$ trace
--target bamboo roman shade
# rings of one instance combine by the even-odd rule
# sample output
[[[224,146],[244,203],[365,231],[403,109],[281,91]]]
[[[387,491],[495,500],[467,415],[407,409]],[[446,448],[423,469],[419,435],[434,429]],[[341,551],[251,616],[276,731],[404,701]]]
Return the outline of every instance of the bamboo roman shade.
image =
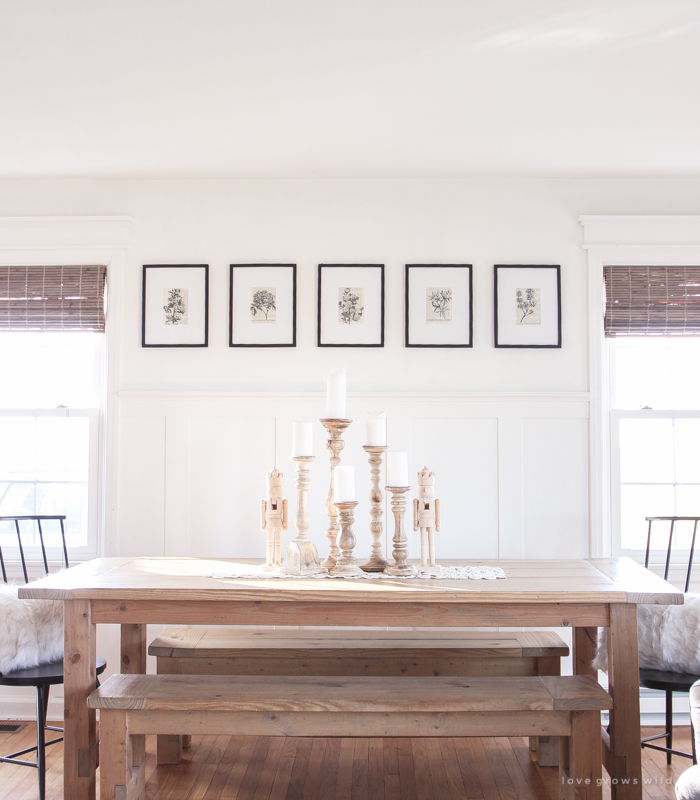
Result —
[[[59,331],[86,331],[101,332],[105,330],[104,300],[105,291],[106,267],[99,265],[81,266],[0,266],[0,330]]]
[[[673,267],[635,266],[605,266],[604,273],[606,300],[604,324],[606,336],[681,335],[700,336],[700,266]]]

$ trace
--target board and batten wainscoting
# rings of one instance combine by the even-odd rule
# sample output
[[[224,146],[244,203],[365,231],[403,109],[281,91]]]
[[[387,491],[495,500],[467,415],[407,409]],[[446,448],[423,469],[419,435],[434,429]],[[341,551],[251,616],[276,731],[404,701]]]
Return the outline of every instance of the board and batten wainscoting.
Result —
[[[589,556],[588,461],[588,395],[584,393],[392,393],[348,394],[348,414],[355,421],[345,432],[341,464],[355,466],[358,506],[355,513],[356,557],[369,556],[369,463],[363,449],[367,411],[386,411],[389,449],[408,451],[411,476],[427,465],[436,473],[436,494],[442,503],[442,528],[436,539],[436,559],[495,558],[580,558]],[[119,392],[117,396],[117,475],[109,508],[114,516],[107,524],[115,539],[106,543],[105,555],[223,557],[264,558],[264,534],[259,531],[259,500],[264,497],[266,473],[274,467],[284,472],[284,495],[295,505],[292,451],[292,420],[314,419],[314,461],[308,503],[312,522],[308,534],[322,554],[327,548],[324,507],[329,481],[329,460],[324,429],[317,420],[324,414],[325,393],[221,393]],[[419,557],[419,536],[410,531],[410,557]],[[393,531],[384,514],[385,534],[389,543]]]

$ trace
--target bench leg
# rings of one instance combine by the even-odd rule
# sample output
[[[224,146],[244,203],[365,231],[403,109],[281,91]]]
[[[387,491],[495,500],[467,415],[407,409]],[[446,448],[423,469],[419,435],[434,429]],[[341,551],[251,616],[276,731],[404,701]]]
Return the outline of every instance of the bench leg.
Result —
[[[100,800],[114,800],[116,787],[128,784],[130,777],[126,720],[126,712],[103,709],[100,714],[101,763],[100,768]]]
[[[176,765],[180,763],[182,758],[182,749],[189,746],[190,736],[185,737],[178,735],[157,735],[157,752],[156,763],[159,765]],[[168,657],[159,657],[157,660],[157,674],[179,674],[179,659]],[[183,741],[187,737],[187,744]]]
[[[535,751],[537,763],[541,766],[546,767],[555,767],[559,765],[559,754],[560,746],[559,737],[531,737],[530,742],[530,749]],[[539,657],[537,660],[537,674],[540,676],[557,676],[561,674],[560,668],[561,662],[560,657]]]
[[[562,800],[569,800],[573,798],[581,798],[587,800],[602,800],[602,745],[600,737],[600,712],[593,711],[572,712],[572,736],[560,738],[560,764],[559,775],[560,791],[559,795]]]
[[[121,625],[121,674],[145,674],[147,663],[147,625],[126,623]],[[133,766],[137,766],[145,763],[145,735],[134,736],[133,747]]]

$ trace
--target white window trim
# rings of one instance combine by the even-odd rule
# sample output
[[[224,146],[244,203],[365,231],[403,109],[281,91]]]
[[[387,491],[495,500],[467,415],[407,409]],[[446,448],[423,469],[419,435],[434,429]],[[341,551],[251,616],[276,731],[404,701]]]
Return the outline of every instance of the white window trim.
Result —
[[[103,264],[107,266],[107,311],[105,337],[106,354],[102,362],[106,369],[106,374],[101,382],[102,390],[101,413],[98,420],[98,475],[96,507],[96,549],[94,555],[114,556],[119,554],[119,540],[116,522],[116,502],[112,499],[117,497],[116,476],[117,434],[112,411],[119,386],[119,364],[118,337],[114,335],[120,325],[122,288],[124,281],[127,253],[130,243],[131,216],[50,216],[46,217],[0,217],[0,265],[85,264]],[[76,562],[92,556],[85,555],[73,558]]]
[[[700,215],[666,215],[662,216],[620,215],[586,215],[578,218],[583,230],[583,249],[587,251],[588,291],[589,388],[591,395],[589,438],[590,533],[589,544],[591,558],[612,556],[613,540],[611,486],[611,464],[609,380],[603,323],[604,288],[602,268],[606,265],[650,265],[673,266],[700,264]]]

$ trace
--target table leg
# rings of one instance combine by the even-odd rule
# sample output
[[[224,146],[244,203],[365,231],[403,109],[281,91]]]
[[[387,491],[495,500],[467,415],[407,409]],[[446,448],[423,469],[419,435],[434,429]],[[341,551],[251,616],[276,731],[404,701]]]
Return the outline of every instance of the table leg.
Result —
[[[608,633],[609,691],[613,700],[613,709],[610,713],[609,757],[605,762],[612,779],[612,800],[642,800],[641,738],[640,723],[638,642],[637,635],[637,608],[635,604],[610,604],[610,625]]]
[[[97,739],[96,734],[96,712],[87,708],[87,696],[95,690],[96,642],[96,629],[91,620],[91,605],[89,600],[65,600],[64,605],[64,796],[73,800],[95,800],[96,790]]]
[[[595,656],[597,641],[597,628],[584,627],[586,628],[577,627],[573,629],[573,652],[574,674],[581,675],[590,675],[597,678],[597,673],[590,664]]]
[[[147,626],[143,624],[123,623],[121,627],[121,674],[145,674],[147,661]],[[132,766],[137,767],[145,763],[145,735],[134,735],[132,739]]]

